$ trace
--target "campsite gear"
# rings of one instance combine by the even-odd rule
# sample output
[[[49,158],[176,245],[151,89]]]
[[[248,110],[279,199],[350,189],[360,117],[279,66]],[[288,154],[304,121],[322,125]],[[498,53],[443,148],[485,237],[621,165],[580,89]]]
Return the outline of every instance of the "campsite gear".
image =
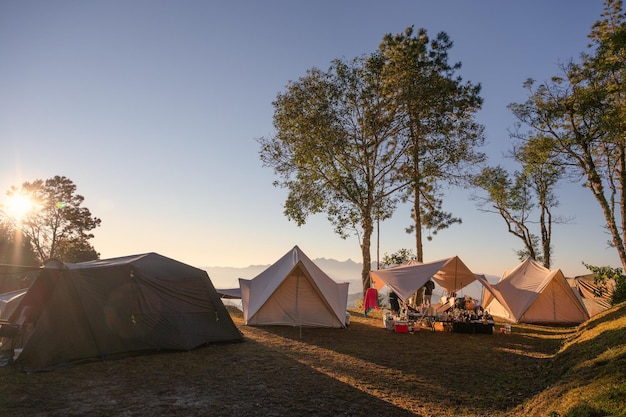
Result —
[[[383,327],[384,327],[388,330],[393,331],[394,329],[394,319],[389,310],[383,310],[383,315],[382,313],[383,321]]]
[[[571,288],[560,269],[550,270],[544,267],[533,259],[529,258],[510,271],[505,271],[498,284],[491,284],[483,277],[478,278],[483,286],[482,307],[491,314],[518,323],[563,324],[580,324],[589,318],[589,314],[580,298]]]
[[[21,326],[20,335],[2,348],[22,349],[14,364],[28,371],[45,370],[77,361],[116,358],[143,351],[164,350],[190,350],[209,343],[239,341],[243,338],[220,299],[205,271],[154,253],[72,264],[51,260],[45,264],[9,319],[11,323]]]
[[[451,330],[449,322],[437,321],[433,323],[433,330],[436,332],[446,332]]]
[[[244,325],[278,325],[343,328],[347,326],[347,312],[348,283],[336,283],[313,262],[299,247],[295,247],[253,279],[239,279],[244,321]]]
[[[405,321],[397,321],[395,322],[394,323],[394,329],[396,333],[408,333],[408,323]]]

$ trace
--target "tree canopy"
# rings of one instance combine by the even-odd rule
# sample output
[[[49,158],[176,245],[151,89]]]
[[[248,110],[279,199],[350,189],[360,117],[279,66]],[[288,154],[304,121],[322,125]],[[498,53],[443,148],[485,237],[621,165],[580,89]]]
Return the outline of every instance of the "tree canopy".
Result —
[[[82,206],[84,197],[76,193],[77,186],[69,179],[63,176],[56,176],[46,180],[38,179],[32,182],[24,182],[20,187],[12,186],[7,192],[7,196],[27,203],[27,207],[19,213],[12,214],[10,210],[2,210],[2,221],[9,230],[21,232],[35,252],[40,263],[51,258],[56,258],[62,261],[75,262],[98,259],[99,255],[88,241],[95,236],[89,232],[101,225],[101,220],[93,216],[88,208]]]
[[[622,266],[626,268],[626,248],[625,244],[626,222],[626,152],[626,87],[624,83],[626,72],[626,24],[622,10],[622,2],[617,0],[607,0],[601,20],[594,24],[590,36],[590,52],[581,55],[581,61],[560,65],[561,73],[550,80],[538,85],[532,80],[528,80],[525,85],[530,95],[526,102],[510,104],[510,108],[521,124],[529,129],[531,137],[539,135],[550,138],[554,146],[552,151],[557,153],[570,172],[582,179],[584,187],[588,188],[602,209],[611,238],[609,245],[617,250]]]
[[[406,232],[415,233],[417,261],[423,261],[423,248],[422,229],[429,229],[433,235],[462,220],[443,210],[443,199],[442,184],[463,184],[477,166],[484,161],[484,154],[477,149],[484,144],[484,128],[474,120],[475,114],[482,106],[481,85],[463,81],[456,73],[461,67],[461,63],[450,64],[448,54],[453,45],[448,35],[443,32],[431,39],[424,28],[416,31],[411,26],[403,33],[385,35],[378,50],[385,60],[384,73],[385,93],[392,98],[395,113],[401,125],[402,134],[408,145],[405,161],[400,172],[409,185],[405,189],[404,201],[412,201],[413,223]]]
[[[350,61],[335,60],[327,72],[314,68],[296,82],[290,82],[285,93],[279,94],[274,103],[274,122],[277,132],[273,137],[260,139],[260,156],[265,166],[273,167],[279,178],[275,185],[287,188],[289,192],[285,205],[285,215],[299,225],[305,224],[308,215],[325,212],[339,235],[344,238],[355,232],[360,237],[364,267],[362,277],[364,289],[369,287],[370,243],[373,230],[373,218],[384,219],[390,216],[396,202],[393,194],[406,185],[397,173],[406,151],[406,145],[401,139],[395,115],[389,112],[387,98],[382,92],[382,62],[376,55],[368,57],[360,57]]]
[[[313,68],[297,81],[288,83],[286,90],[273,101],[276,135],[259,139],[261,160],[265,166],[272,167],[279,178],[274,184],[288,190],[284,214],[299,225],[305,224],[308,215],[324,212],[342,239],[355,232],[359,237],[363,259],[362,283],[364,293],[370,286],[370,249],[374,220],[385,220],[392,215],[399,201],[414,195],[414,213],[418,257],[422,257],[421,228],[425,227],[440,230],[459,220],[442,210],[442,195],[439,184],[460,182],[467,169],[483,159],[483,154],[475,150],[483,142],[482,127],[474,121],[473,115],[483,102],[479,96],[480,86],[465,83],[453,74],[461,65],[449,66],[446,53],[452,44],[443,32],[431,41],[422,29],[414,37],[413,28],[408,28],[403,35],[386,35],[377,52],[350,60],[335,60],[327,71]]]
[[[510,155],[522,168],[511,175],[502,166],[484,167],[481,173],[472,179],[473,185],[487,193],[487,197],[475,196],[482,211],[499,213],[505,222],[508,232],[522,240],[524,248],[517,251],[518,257],[521,261],[529,257],[543,263],[546,268],[550,268],[552,250],[552,226],[556,223],[564,223],[568,220],[554,214],[553,210],[559,205],[554,189],[564,175],[564,168],[558,156],[554,151],[554,145],[550,137],[542,136],[528,137],[521,145],[514,148]],[[534,230],[539,228],[539,234]]]

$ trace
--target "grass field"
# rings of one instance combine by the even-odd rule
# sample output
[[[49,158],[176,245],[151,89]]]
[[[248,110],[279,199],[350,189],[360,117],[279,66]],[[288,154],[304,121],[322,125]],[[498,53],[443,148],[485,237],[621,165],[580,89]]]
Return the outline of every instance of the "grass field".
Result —
[[[44,373],[26,374],[11,367],[0,367],[0,416],[375,416],[527,416],[568,417],[626,415],[626,304],[622,304],[577,327],[555,327],[515,324],[511,335],[500,334],[498,322],[494,334],[468,334],[425,331],[401,334],[383,330],[381,316],[375,311],[366,318],[358,311],[353,311],[349,329],[325,329],[244,326],[240,312],[231,309],[231,316],[244,335],[243,343],[211,345],[188,352],[161,352],[111,361],[80,364]]]

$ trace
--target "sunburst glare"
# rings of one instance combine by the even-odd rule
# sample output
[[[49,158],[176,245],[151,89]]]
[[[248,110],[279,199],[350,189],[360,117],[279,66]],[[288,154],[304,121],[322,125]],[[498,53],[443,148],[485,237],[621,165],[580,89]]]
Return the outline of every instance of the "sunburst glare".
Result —
[[[33,209],[34,205],[30,197],[22,194],[15,194],[8,197],[6,203],[2,205],[5,213],[9,216],[18,221],[22,220],[29,212]]]

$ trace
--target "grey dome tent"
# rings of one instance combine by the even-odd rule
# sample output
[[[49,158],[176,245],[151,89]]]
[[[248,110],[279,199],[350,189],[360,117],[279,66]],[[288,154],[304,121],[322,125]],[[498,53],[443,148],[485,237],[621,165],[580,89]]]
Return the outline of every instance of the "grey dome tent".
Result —
[[[55,261],[47,262],[9,319],[10,324],[19,326],[19,334],[3,345],[21,352],[14,362],[16,366],[28,371],[39,371],[82,360],[104,360],[152,350],[176,350],[187,351],[208,343],[242,341],[243,337],[235,325],[205,271],[154,253],[72,264]]]

